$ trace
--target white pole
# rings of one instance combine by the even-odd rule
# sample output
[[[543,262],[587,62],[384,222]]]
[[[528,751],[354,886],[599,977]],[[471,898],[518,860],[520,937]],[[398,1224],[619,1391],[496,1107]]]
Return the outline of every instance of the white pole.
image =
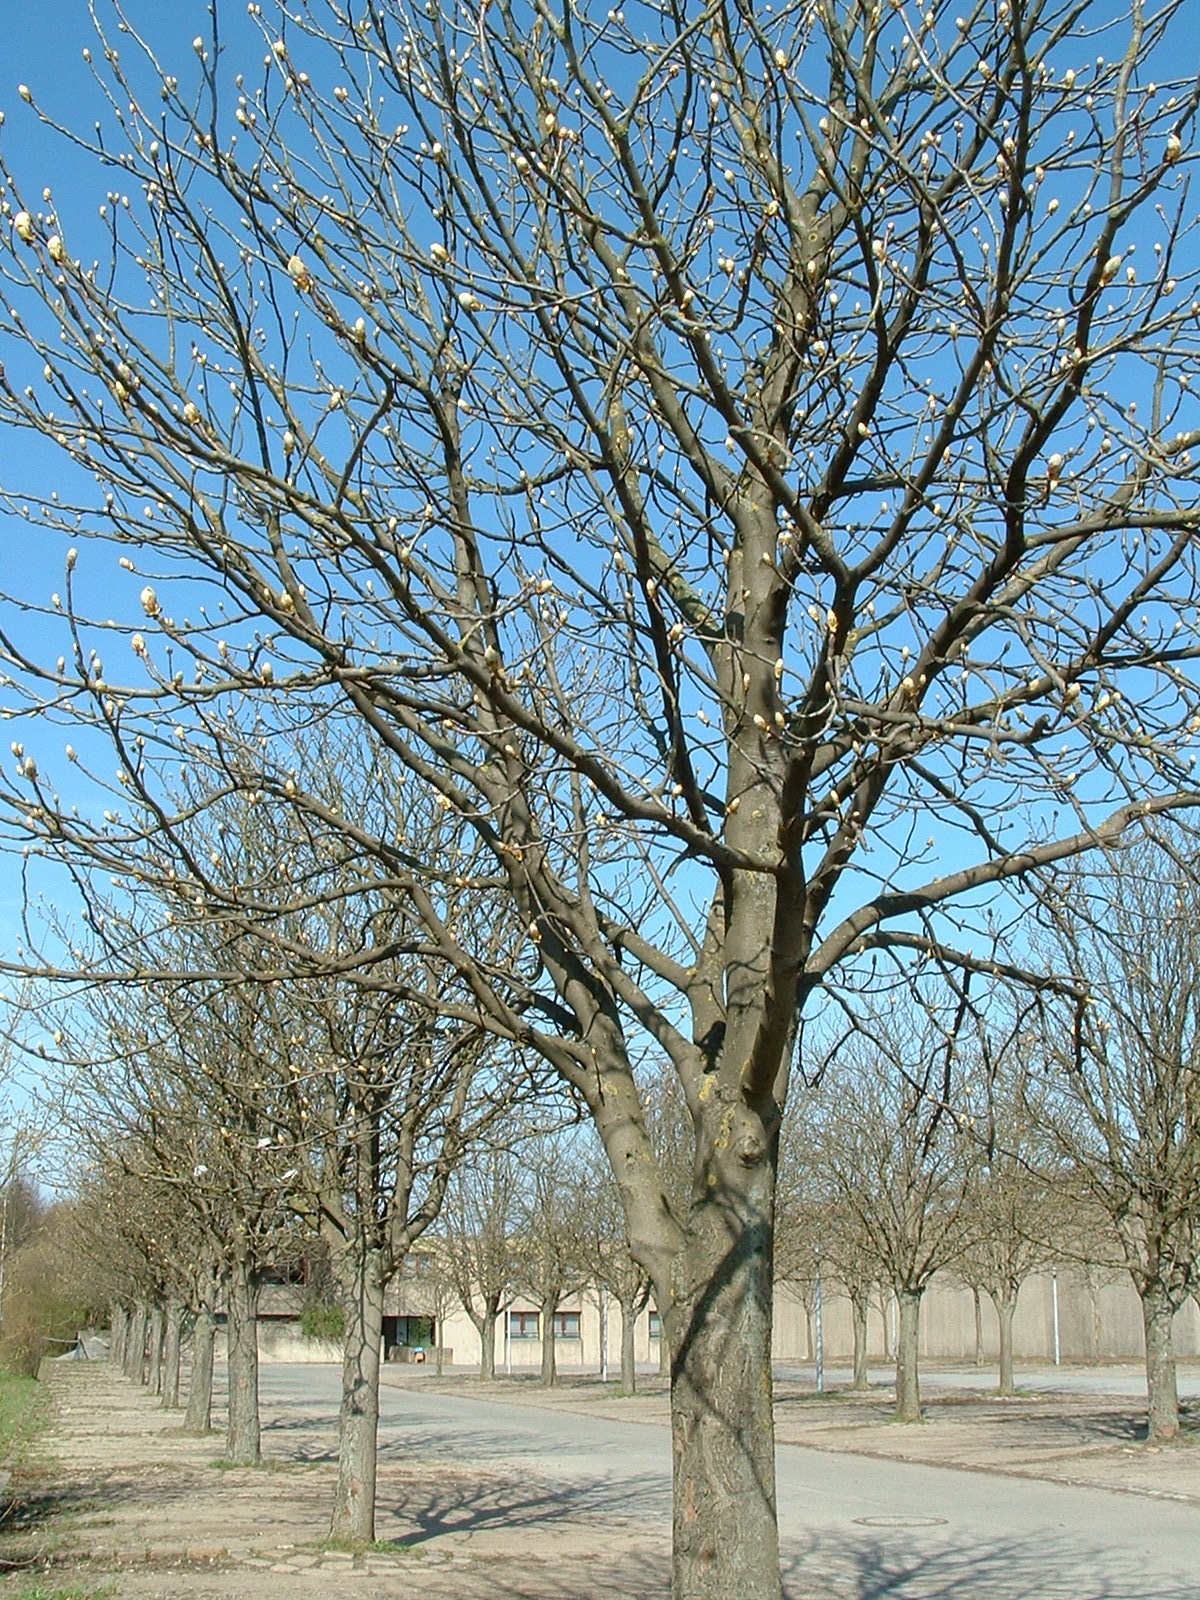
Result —
[[[1052,1270],[1052,1305],[1053,1327],[1053,1358],[1055,1367],[1060,1366],[1060,1335],[1057,1269]]]
[[[607,1383],[609,1379],[608,1344],[608,1299],[605,1286],[601,1285],[599,1291],[600,1339],[601,1352],[600,1367],[600,1376],[602,1383]]]

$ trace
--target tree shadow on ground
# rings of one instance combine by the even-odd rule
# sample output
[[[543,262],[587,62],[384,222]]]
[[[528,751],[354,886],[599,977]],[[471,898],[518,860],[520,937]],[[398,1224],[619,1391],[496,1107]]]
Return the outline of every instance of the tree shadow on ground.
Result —
[[[121,1507],[148,1505],[163,1506],[186,1505],[195,1498],[198,1474],[184,1470],[166,1474],[150,1469],[145,1473],[115,1474],[98,1482],[95,1478],[71,1482],[33,1476],[19,1482],[0,1508],[0,1552],[7,1539],[38,1532],[60,1517],[105,1514]]]
[[[444,1475],[435,1483],[407,1484],[394,1496],[381,1484],[381,1508],[403,1528],[395,1541],[412,1547],[448,1535],[487,1531],[577,1526],[582,1519],[598,1518],[608,1527],[627,1527],[637,1536],[645,1537],[644,1507],[647,1501],[660,1502],[664,1487],[656,1477],[615,1482],[600,1478],[573,1481],[566,1490],[563,1485],[513,1477],[482,1479],[475,1473]]]
[[[1148,1576],[1133,1550],[1117,1564],[1111,1546],[1087,1552],[1078,1541],[1042,1536],[963,1547],[948,1543],[926,1549],[901,1528],[886,1538],[857,1527],[840,1536],[828,1535],[790,1546],[783,1568],[785,1600],[812,1600],[815,1594],[839,1600],[1132,1600],[1196,1600],[1196,1577],[1184,1575],[1157,1580]]]

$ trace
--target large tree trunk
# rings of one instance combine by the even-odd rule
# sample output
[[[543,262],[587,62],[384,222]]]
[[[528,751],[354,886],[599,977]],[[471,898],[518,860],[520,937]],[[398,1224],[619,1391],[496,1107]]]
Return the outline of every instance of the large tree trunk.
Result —
[[[896,1373],[896,1420],[903,1422],[917,1422],[921,1420],[919,1389],[919,1320],[922,1291],[906,1289],[898,1291],[899,1315],[899,1328]]]
[[[156,1302],[151,1310],[149,1319],[147,1383],[152,1393],[160,1395],[162,1387],[162,1376],[164,1336],[164,1312],[161,1303]]]
[[[258,1286],[255,1271],[246,1256],[236,1252],[230,1266],[227,1293],[227,1348],[228,1414],[226,1458],[231,1463],[247,1465],[258,1463],[261,1458],[261,1443],[258,1382],[257,1311]]]
[[[180,1383],[180,1358],[182,1334],[183,1306],[179,1299],[173,1297],[167,1302],[164,1333],[161,1394],[163,1408],[173,1409],[178,1407]]]
[[[192,1337],[191,1375],[184,1424],[186,1432],[205,1433],[211,1428],[211,1417],[214,1362],[216,1271],[206,1270],[201,1274]]]
[[[1148,1405],[1148,1442],[1158,1444],[1174,1441],[1179,1435],[1179,1412],[1175,1355],[1173,1343],[1173,1321],[1175,1308],[1167,1291],[1160,1285],[1150,1285],[1141,1295],[1145,1334]]]
[[[130,1320],[129,1334],[125,1352],[124,1373],[132,1380],[141,1384],[143,1380],[148,1311],[144,1302],[139,1301],[135,1304]]]
[[[119,1303],[113,1303],[110,1312],[110,1334],[109,1363],[121,1369],[124,1363],[129,1329],[129,1316],[127,1308]]]
[[[869,1387],[868,1364],[868,1323],[870,1299],[868,1290],[850,1290],[852,1314],[854,1347],[852,1389],[856,1391],[865,1391]]]
[[[671,1407],[674,1461],[673,1600],[779,1600],[781,1592],[776,1507],[771,1355],[774,1156],[748,1135],[743,1141],[721,1129],[723,1147],[713,1154],[707,1194],[693,1203],[687,1243],[675,1269],[676,1298],[664,1328],[672,1349]]]
[[[480,1364],[479,1373],[482,1380],[491,1381],[495,1379],[496,1339],[496,1328],[499,1314],[496,1306],[489,1302],[481,1316],[473,1320],[480,1336]]]
[[[1015,1395],[1013,1328],[1018,1292],[1007,1287],[1000,1291],[988,1290],[997,1314],[999,1329],[999,1393],[1002,1397]]]
[[[637,1309],[636,1302],[621,1301],[620,1385],[623,1392],[631,1395],[636,1392],[636,1363],[635,1340]]]
[[[346,1250],[334,1259],[345,1317],[342,1386],[338,1430],[338,1471],[330,1530],[331,1539],[361,1548],[374,1542],[375,1522],[379,1384],[385,1275],[381,1253],[374,1249]]]
[[[556,1295],[552,1298],[543,1299],[540,1304],[541,1342],[540,1384],[544,1387],[554,1387],[557,1379],[556,1352],[556,1332],[555,1315],[560,1298]]]

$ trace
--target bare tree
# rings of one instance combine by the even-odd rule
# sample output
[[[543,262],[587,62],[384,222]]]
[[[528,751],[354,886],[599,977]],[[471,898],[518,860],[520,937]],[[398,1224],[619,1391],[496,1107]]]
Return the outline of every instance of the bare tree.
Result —
[[[516,1275],[520,1182],[519,1157],[510,1144],[498,1141],[492,1149],[479,1153],[455,1175],[439,1235],[458,1298],[480,1338],[480,1377],[488,1382],[495,1378],[495,1335],[498,1318],[510,1301]]]
[[[1195,1232],[1200,1211],[1200,889],[1191,837],[1174,834],[1162,840],[1147,838],[1106,854],[1088,877],[1076,873],[1062,881],[1054,912],[1059,962],[1075,974],[1081,996],[1072,1015],[1055,1017],[1039,1045],[1049,1070],[1037,1112],[1080,1179],[1087,1201],[1107,1219],[1141,1300],[1146,1344],[1149,1432],[1152,1442],[1174,1440],[1180,1427],[1172,1325],[1175,1313],[1188,1295],[1196,1269]]]
[[[814,1155],[827,1208],[848,1214],[866,1251],[875,1259],[875,1278],[889,1284],[898,1298],[899,1326],[896,1378],[896,1416],[905,1423],[919,1421],[919,1320],[922,1297],[935,1272],[956,1263],[971,1241],[969,1199],[976,1177],[972,1140],[964,1124],[969,1098],[957,1040],[952,1029],[938,1028],[936,1012],[913,1006],[872,1020],[859,1047],[821,1081],[817,1148]]]
[[[580,1170],[579,1259],[585,1281],[603,1296],[613,1296],[621,1314],[620,1353],[620,1388],[625,1395],[636,1392],[636,1320],[648,1304],[653,1285],[647,1272],[631,1255],[623,1211],[603,1151],[591,1146],[582,1153]],[[601,1369],[607,1366],[607,1316],[602,1304],[600,1337],[602,1346]]]
[[[1013,1324],[1021,1286],[1032,1272],[1063,1256],[1071,1228],[1071,1187],[1068,1175],[1047,1149],[1042,1119],[1030,1113],[1031,1090],[1024,1080],[1028,1064],[1016,1061],[1016,1049],[1002,1051],[988,1073],[985,1120],[972,1126],[978,1172],[967,1196],[969,1245],[957,1262],[957,1273],[975,1292],[978,1336],[979,1290],[985,1291],[993,1303],[998,1325],[999,1394],[1006,1397],[1015,1394]]]
[[[422,917],[431,949],[460,973],[483,1024],[548,1061],[588,1107],[613,1166],[636,1258],[651,1276],[672,1354],[676,1594],[779,1596],[769,1364],[774,1171],[797,1018],[866,947],[990,965],[987,901],[1160,808],[1192,803],[1196,431],[1184,382],[1197,352],[1195,223],[1187,198],[1197,85],[1171,58],[1188,16],[1178,0],[1147,16],[1027,3],[954,14],[875,5],[589,9],[505,0],[475,10],[378,4],[353,21],[324,0],[253,14],[264,38],[236,62],[213,31],[188,68],[161,58],[127,19],[92,52],[103,103],[100,132],[71,131],[82,183],[97,164],[102,230],[6,168],[2,414],[63,452],[67,474],[13,502],[72,545],[109,540],[139,572],[109,595],[90,554],[68,555],[58,608],[23,593],[4,633],[13,708],[99,727],[118,744],[120,777],[104,823],[58,800],[42,721],[5,784],[12,833],[51,855],[85,852],[106,871],[164,873],[127,801],[140,790],[161,833],[175,821],[159,790],[166,752],[312,816],[321,787],[274,756],[271,730],[337,701],[348,708],[490,853],[478,884],[511,906],[526,942],[502,974],[442,912],[452,866],[425,847],[337,819]],[[687,1211],[672,1204],[645,1125],[638,1080],[650,1046],[678,1074],[695,1145]],[[236,697],[263,706],[255,737],[227,736],[221,708]],[[32,85],[15,110],[55,135],[54,93]],[[97,768],[96,740],[73,732],[79,762]],[[185,873],[202,891],[210,865],[194,856]]]
[[[228,1380],[227,1459],[244,1464],[257,1462],[261,1452],[258,1394],[257,1300],[262,1275],[287,1224],[283,1153],[276,1140],[278,1118],[258,1053],[263,1024],[253,1014],[253,994],[197,977],[206,964],[203,938],[176,928],[157,955],[172,982],[96,984],[74,999],[56,1031],[56,1051],[70,1070],[70,1106],[75,1127],[100,1161],[115,1150],[126,1172],[159,1209],[187,1211],[199,1239],[192,1244],[193,1282],[201,1289],[208,1275],[201,1263],[215,1254],[221,1262],[226,1312]],[[151,1304],[160,1298],[162,1271],[156,1269]],[[143,941],[144,955],[153,960],[150,941]],[[96,970],[103,968],[103,952],[97,951]],[[178,1276],[178,1254],[169,1269]],[[212,1315],[202,1302],[200,1316]]]
[[[557,1315],[564,1299],[580,1292],[586,1280],[584,1243],[591,1200],[578,1140],[573,1131],[540,1134],[524,1142],[521,1149],[523,1168],[515,1266],[515,1283],[532,1297],[538,1306],[541,1349],[540,1382],[546,1388],[557,1382]]]

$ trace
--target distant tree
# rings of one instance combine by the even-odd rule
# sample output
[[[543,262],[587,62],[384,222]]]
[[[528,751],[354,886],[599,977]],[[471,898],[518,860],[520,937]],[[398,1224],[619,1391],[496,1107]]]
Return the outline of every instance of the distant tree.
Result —
[[[1196,1277],[1196,1225],[1200,1214],[1200,881],[1191,834],[1175,832],[1142,837],[1093,859],[1091,872],[1064,875],[1053,903],[1053,953],[1060,966],[1075,976],[1079,997],[1074,1007],[1052,1013],[1037,1048],[1046,1069],[1033,1110],[1081,1182],[1087,1202],[1105,1217],[1140,1298],[1145,1332],[1149,1436],[1153,1442],[1170,1442],[1179,1432],[1178,1396],[1172,1324]]]
[[[489,1381],[495,1377],[495,1335],[497,1320],[511,1299],[517,1268],[517,1237],[521,1181],[520,1159],[512,1145],[498,1140],[492,1148],[478,1154],[454,1176],[440,1234],[458,1298],[480,1337],[480,1377]]]
[[[919,1318],[922,1298],[934,1274],[958,1261],[972,1240],[969,1199],[977,1177],[971,1140],[965,1125],[969,1074],[958,1039],[936,1010],[914,1005],[864,1020],[862,1036],[822,1078],[809,1111],[816,1126],[813,1155],[829,1209],[844,1211],[876,1266],[876,1276],[894,1289],[900,1310],[896,1379],[896,1416],[904,1422],[919,1421]]]
[[[541,1342],[540,1383],[552,1388],[557,1380],[557,1313],[565,1298],[581,1293],[587,1278],[585,1241],[592,1202],[581,1142],[573,1130],[542,1134],[524,1143],[521,1151],[523,1167],[514,1282],[533,1298],[538,1307]]]
[[[603,1151],[593,1144],[583,1151],[580,1175],[580,1263],[586,1282],[617,1302],[621,1316],[619,1384],[623,1393],[634,1394],[637,1385],[635,1336],[637,1319],[649,1302],[653,1281],[631,1254],[624,1215]],[[601,1340],[607,1337],[606,1317],[601,1318]],[[602,1367],[608,1353],[602,1352]]]

